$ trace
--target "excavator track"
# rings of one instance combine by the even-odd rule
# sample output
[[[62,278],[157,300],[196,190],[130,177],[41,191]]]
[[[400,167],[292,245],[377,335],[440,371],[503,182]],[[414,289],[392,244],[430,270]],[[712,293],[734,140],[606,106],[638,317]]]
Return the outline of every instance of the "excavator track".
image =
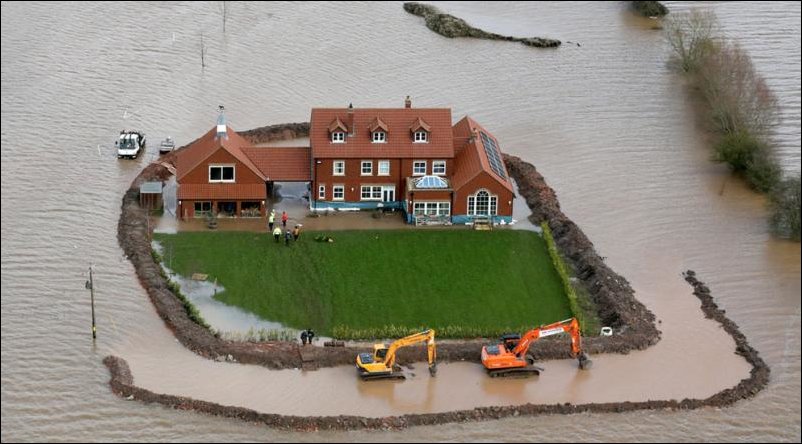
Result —
[[[360,376],[363,381],[384,380],[405,380],[406,376],[402,373],[388,373],[372,374],[365,372],[361,372]]]
[[[539,375],[544,369],[544,368],[532,365],[532,366],[513,368],[502,369],[492,370],[488,370],[489,376],[494,378],[503,377],[528,377],[534,375]]]

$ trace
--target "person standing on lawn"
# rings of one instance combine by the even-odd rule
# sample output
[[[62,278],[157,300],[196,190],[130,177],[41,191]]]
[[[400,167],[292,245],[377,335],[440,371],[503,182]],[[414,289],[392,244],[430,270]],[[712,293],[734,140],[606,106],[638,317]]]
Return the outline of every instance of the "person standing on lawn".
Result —
[[[273,230],[273,235],[276,243],[279,243],[282,232],[280,228],[277,225]]]
[[[275,210],[271,210],[271,212],[268,218],[268,221],[269,229],[272,233],[273,229],[275,220]]]
[[[299,241],[298,240],[300,236],[300,229],[301,225],[297,224],[294,228],[292,233],[295,241]]]
[[[291,231],[288,229],[287,228],[285,235],[285,244],[288,248],[290,245],[290,241],[292,237]]]
[[[286,225],[288,220],[288,216],[285,210],[282,213],[281,219],[283,227],[284,228],[286,229]]]

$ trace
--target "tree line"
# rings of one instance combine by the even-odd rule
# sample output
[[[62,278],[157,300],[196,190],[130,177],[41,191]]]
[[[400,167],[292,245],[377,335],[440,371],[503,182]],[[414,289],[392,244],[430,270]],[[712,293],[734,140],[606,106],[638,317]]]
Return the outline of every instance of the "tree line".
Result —
[[[772,210],[771,225],[774,232],[781,237],[800,241],[800,175],[785,177],[774,155],[771,132],[779,122],[779,110],[777,98],[764,79],[756,70],[748,53],[737,42],[721,36],[715,15],[709,11],[694,10],[689,13],[672,15],[664,24],[675,67],[687,77],[691,85],[704,99],[706,117],[715,135],[713,161],[725,163],[754,189],[769,196]]]

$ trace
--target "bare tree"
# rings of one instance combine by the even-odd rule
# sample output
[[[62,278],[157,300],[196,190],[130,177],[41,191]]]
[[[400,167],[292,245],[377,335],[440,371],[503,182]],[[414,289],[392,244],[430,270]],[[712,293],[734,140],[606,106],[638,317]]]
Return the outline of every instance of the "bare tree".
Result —
[[[666,36],[673,52],[679,61],[683,72],[693,72],[697,70],[700,62],[712,48],[714,44],[712,37],[717,27],[717,21],[715,15],[710,11],[703,11],[695,9],[689,13],[672,15],[665,23]]]
[[[757,73],[748,53],[737,42],[722,42],[702,60],[698,68],[700,87],[710,106],[713,120],[718,130],[724,133],[733,133],[745,131],[758,137],[766,137],[779,120],[779,111],[777,99],[766,83],[765,79]]]

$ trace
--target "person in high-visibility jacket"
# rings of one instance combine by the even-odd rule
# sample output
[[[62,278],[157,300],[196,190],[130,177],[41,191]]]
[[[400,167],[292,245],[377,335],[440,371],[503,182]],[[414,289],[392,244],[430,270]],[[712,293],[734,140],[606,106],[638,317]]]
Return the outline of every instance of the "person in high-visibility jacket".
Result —
[[[279,243],[282,233],[282,231],[280,227],[276,226],[273,230],[272,235],[273,233],[274,238],[276,243]]]

